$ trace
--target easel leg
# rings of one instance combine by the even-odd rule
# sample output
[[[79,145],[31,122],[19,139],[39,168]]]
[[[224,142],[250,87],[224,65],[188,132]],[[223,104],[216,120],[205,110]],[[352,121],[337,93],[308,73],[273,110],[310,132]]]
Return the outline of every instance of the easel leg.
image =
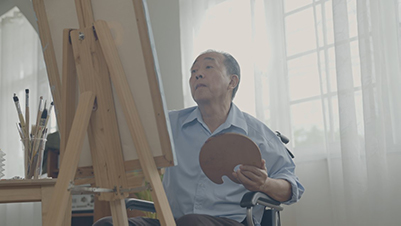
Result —
[[[59,127],[60,135],[60,163],[64,155],[65,150],[74,117],[76,105],[76,95],[77,91],[76,82],[77,79],[75,66],[75,62],[72,50],[72,46],[69,40],[70,38],[70,29],[63,29],[63,54],[62,77],[62,85],[61,89],[62,93],[61,116],[59,119],[60,121],[60,129]]]
[[[118,200],[114,200],[109,202],[112,215],[113,225],[122,226],[128,226],[127,213],[126,209],[125,200],[124,199],[120,199]]]
[[[61,88],[62,92],[62,96],[61,116],[60,131],[60,162],[62,162],[66,148],[67,143],[71,129],[72,123],[73,123],[76,104],[76,78],[75,61],[73,56],[71,43],[69,41],[69,37],[70,29],[63,29],[63,54],[62,77],[62,82],[63,86]],[[63,226],[71,226],[72,204],[71,194],[68,199],[68,203],[66,208]]]
[[[46,67],[49,81],[54,102],[55,108],[56,117],[58,117],[58,113],[61,106],[61,83],[58,70],[53,44],[47,17],[46,12],[45,5],[43,0],[33,0],[32,2],[37,20],[40,37],[42,47],[48,47],[43,49],[43,55],[46,63]]]
[[[49,226],[62,225],[69,201],[70,197],[70,193],[68,190],[69,183],[74,180],[75,175],[77,168],[86,132],[89,124],[89,120],[91,115],[95,96],[90,92],[86,92],[81,94],[71,130],[75,132],[70,134],[66,148],[65,155],[61,164],[60,171],[53,193],[50,203],[48,214],[44,223],[45,226]]]
[[[72,217],[72,200],[71,193],[68,198],[68,201],[65,213],[63,222],[62,226],[69,226],[71,225]]]
[[[106,22],[102,21],[95,21],[95,27],[102,50],[110,72],[111,79],[116,89],[118,97],[123,107],[123,111],[129,127],[135,145],[142,169],[146,177],[152,188],[152,197],[154,201],[159,220],[162,226],[169,226],[176,225],[158,172],[157,167],[148,143],[142,123],[139,117],[132,94],[121,62],[109,28]]]
[[[94,222],[95,222],[102,218],[107,216],[111,216],[111,212],[110,205],[107,201],[103,201],[99,200],[98,196],[95,196],[94,207],[94,217],[93,215]],[[93,184],[92,186],[94,186]]]

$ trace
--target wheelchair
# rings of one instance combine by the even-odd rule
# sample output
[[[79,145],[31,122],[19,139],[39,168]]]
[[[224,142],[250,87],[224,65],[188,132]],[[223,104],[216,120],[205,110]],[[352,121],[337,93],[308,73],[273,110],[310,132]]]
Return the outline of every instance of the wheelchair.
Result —
[[[261,192],[246,192],[240,202],[240,206],[246,209],[246,221],[248,226],[254,226],[252,214],[253,207],[257,205],[261,205],[265,207],[265,209],[262,217],[261,226],[281,226],[280,211],[284,210],[280,202],[273,199],[267,195]],[[138,210],[150,212],[156,212],[153,202],[133,198],[129,198],[125,200],[126,202],[126,208],[133,210]],[[276,131],[276,134],[284,144],[288,144],[289,139],[280,133],[281,132]],[[292,158],[295,156],[286,148],[287,151]]]
[[[253,207],[257,205],[261,205],[265,206],[265,210],[262,219],[261,226],[281,226],[280,217],[280,213],[283,209],[281,203],[271,198],[265,194],[261,192],[247,192],[243,197],[240,203],[240,206],[246,208],[247,218],[246,216],[247,226],[254,226],[252,218],[252,211]],[[132,210],[138,210],[150,212],[156,212],[153,202],[133,198],[129,198],[125,200],[126,204],[126,208]]]

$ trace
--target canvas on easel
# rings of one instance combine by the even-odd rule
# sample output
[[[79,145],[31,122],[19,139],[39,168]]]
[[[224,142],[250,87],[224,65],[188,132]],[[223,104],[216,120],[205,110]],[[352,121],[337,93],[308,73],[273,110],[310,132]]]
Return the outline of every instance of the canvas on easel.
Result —
[[[59,178],[56,184],[55,193],[61,193],[61,205],[66,204],[69,194],[65,190],[77,176],[75,175],[77,166],[93,166],[94,178],[97,186],[115,189],[112,193],[100,195],[101,199],[110,202],[113,216],[122,225],[126,225],[122,201],[131,188],[137,186],[138,177],[129,177],[127,173],[141,169],[152,187],[152,192],[162,225],[174,224],[160,180],[157,168],[165,167],[174,165],[174,155],[158,69],[151,31],[146,13],[146,2],[125,0],[113,1],[99,0],[95,1],[83,0],[69,1],[52,1],[34,0],[33,4],[37,15],[40,34],[51,87],[56,105],[60,110],[58,115],[61,137],[61,149],[64,149],[60,170]],[[45,224],[62,223],[61,215],[66,210],[57,206],[57,201],[52,198],[53,207],[58,210],[49,210],[56,216],[50,216]],[[84,153],[89,148],[83,148],[86,139],[92,154]],[[60,73],[60,63],[63,67]]]
[[[134,5],[139,1],[125,0],[116,0],[112,1],[102,0],[82,0],[82,5],[89,4],[93,7],[93,14],[94,20],[105,20],[111,29],[132,93],[137,105],[142,122],[146,125],[146,134],[158,167],[166,167],[174,165],[174,158],[170,139],[167,135],[169,124],[165,116],[166,110],[159,69],[152,37],[149,20],[143,14],[143,21],[137,23]],[[63,59],[63,30],[67,28],[80,28],[74,0],[35,0],[34,5],[42,5],[40,15],[38,9],[35,9],[37,15],[40,33],[46,65],[57,114],[61,108],[61,82]],[[125,167],[131,170],[140,169],[139,165],[133,143],[129,136],[127,125],[122,113],[119,101],[115,99],[119,126],[123,148],[124,158],[128,162]],[[84,151],[81,156],[79,166],[86,167],[92,165],[88,142]],[[148,48],[143,48],[142,43],[148,41]],[[154,111],[154,116],[148,113]]]

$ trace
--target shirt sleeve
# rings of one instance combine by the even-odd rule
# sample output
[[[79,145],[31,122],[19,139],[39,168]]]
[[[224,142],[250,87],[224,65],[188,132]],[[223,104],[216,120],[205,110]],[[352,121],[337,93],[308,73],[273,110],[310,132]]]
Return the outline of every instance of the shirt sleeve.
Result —
[[[283,143],[279,139],[278,137],[273,137],[264,145],[260,145],[262,156],[266,161],[266,166],[268,173],[269,177],[277,179],[283,179],[287,181],[291,184],[292,194],[290,199],[283,203],[288,205],[297,202],[301,197],[304,192],[304,187],[303,187],[295,173],[295,165],[292,159],[288,153]]]

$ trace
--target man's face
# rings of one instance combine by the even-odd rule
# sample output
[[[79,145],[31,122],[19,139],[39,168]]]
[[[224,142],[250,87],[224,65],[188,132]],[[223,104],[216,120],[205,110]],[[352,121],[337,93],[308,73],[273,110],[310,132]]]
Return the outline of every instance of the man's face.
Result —
[[[230,83],[231,79],[227,72],[226,68],[224,64],[224,56],[219,53],[211,52],[200,55],[196,60],[191,68],[191,76],[189,81],[191,90],[192,97],[198,104],[202,103],[206,103],[214,101],[218,103],[220,101],[226,101],[227,99],[231,100],[232,86]]]

